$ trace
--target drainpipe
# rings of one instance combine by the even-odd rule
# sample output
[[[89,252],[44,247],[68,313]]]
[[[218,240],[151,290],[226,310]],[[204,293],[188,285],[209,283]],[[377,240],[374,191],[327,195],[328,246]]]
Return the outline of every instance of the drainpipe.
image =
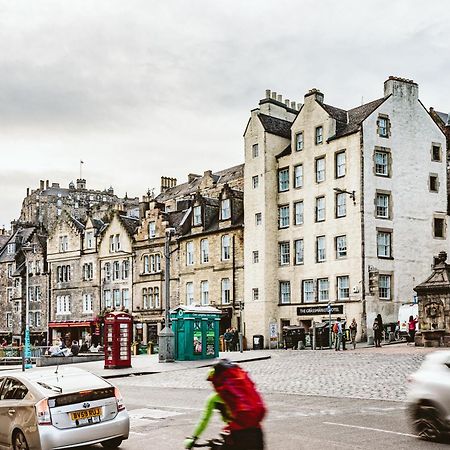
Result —
[[[236,305],[236,291],[235,272],[236,274],[235,265],[235,237],[233,233],[232,240],[232,293],[233,297],[232,306],[232,319],[234,314]],[[241,325],[239,321],[240,326],[238,328],[238,332],[242,331],[241,330]]]
[[[362,314],[361,321],[362,337],[367,340],[367,322],[366,299],[366,294],[365,290],[366,286],[365,263],[365,233],[364,210],[365,212],[364,203],[364,146],[363,127],[361,124],[360,139],[360,156],[361,174],[360,181],[361,179],[360,190],[360,217],[361,239],[361,285]]]

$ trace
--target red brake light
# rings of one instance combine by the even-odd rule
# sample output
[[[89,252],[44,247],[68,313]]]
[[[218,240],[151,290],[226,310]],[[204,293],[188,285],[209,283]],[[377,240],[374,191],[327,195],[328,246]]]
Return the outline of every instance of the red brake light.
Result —
[[[44,399],[40,401],[35,405],[38,425],[50,425],[52,424],[50,411],[47,399]]]
[[[126,409],[124,404],[123,399],[118,388],[116,387],[115,386],[114,391],[117,404],[118,411],[121,411]]]

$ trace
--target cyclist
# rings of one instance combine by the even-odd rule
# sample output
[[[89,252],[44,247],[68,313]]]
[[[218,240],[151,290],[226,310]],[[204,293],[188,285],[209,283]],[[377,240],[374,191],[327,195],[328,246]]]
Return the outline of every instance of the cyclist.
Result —
[[[263,400],[246,372],[238,366],[227,360],[220,360],[209,373],[207,379],[212,382],[216,392],[208,398],[204,412],[191,438],[185,440],[185,448],[189,449],[193,447],[197,439],[207,426],[215,408],[219,410],[226,425],[225,429],[226,433],[224,450],[264,450],[263,435],[261,427],[261,422],[264,417],[266,410]]]

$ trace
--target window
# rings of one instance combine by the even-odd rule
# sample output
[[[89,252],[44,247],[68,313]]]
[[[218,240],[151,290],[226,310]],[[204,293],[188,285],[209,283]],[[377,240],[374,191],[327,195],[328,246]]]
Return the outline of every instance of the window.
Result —
[[[10,262],[7,266],[7,274],[8,278],[12,278],[13,274],[13,264],[11,263]]]
[[[122,289],[122,304],[125,309],[129,309],[129,289],[125,288],[127,289]]]
[[[9,254],[10,255],[15,253],[16,245],[15,243],[9,243],[7,246],[7,254]],[[62,238],[60,236],[60,251],[64,251],[65,250],[61,250],[61,240]]]
[[[148,299],[147,308],[149,309],[153,309],[154,307],[154,297],[153,288],[148,288]]]
[[[122,263],[122,279],[127,279],[129,275],[129,262],[128,260],[124,260]]]
[[[147,288],[142,288],[142,303],[143,309],[147,309],[148,307],[148,301],[147,292]]]
[[[7,378],[3,386],[0,397],[0,400],[22,400],[27,395],[28,391],[25,385],[24,385],[19,381],[11,378]]]
[[[187,266],[195,264],[194,263],[194,245],[193,241],[190,241],[186,243],[186,264]]]
[[[344,300],[349,298],[349,276],[338,276],[337,279],[337,296],[338,300]]]
[[[441,160],[441,148],[440,144],[433,144],[432,147],[432,161],[435,161],[440,162]]]
[[[285,228],[289,227],[289,205],[282,205],[284,206],[279,206],[279,228]]]
[[[346,151],[342,151],[335,154],[335,177],[338,178],[344,177],[346,173]]]
[[[316,215],[315,220],[316,222],[320,222],[325,220],[325,197],[317,197],[316,200]]]
[[[105,278],[106,281],[109,281],[111,278],[111,264],[108,262],[106,262],[104,266]]]
[[[41,325],[41,312],[39,311],[35,311],[34,314],[34,323],[35,327],[40,327]]]
[[[328,301],[329,299],[329,283],[328,278],[321,278],[317,280],[318,290],[318,300],[321,301]]]
[[[41,301],[42,299],[41,286],[35,286],[35,301]]]
[[[121,306],[121,296],[120,289],[114,289],[113,292],[113,304],[114,308],[120,308]]]
[[[71,278],[71,268],[68,264],[64,266],[57,266],[57,282],[69,282]]]
[[[290,293],[290,282],[288,281],[280,281],[279,287],[280,291],[280,303],[283,304],[288,304],[291,302]]]
[[[377,131],[379,136],[382,137],[388,137],[389,135],[389,130],[390,126],[388,117],[383,116],[379,116],[378,119],[377,124],[378,126]]]
[[[262,224],[262,214],[260,213],[256,213],[255,216],[255,225],[258,226]]]
[[[66,295],[64,296],[57,296],[56,301],[57,299],[57,309],[56,314],[70,314],[71,312],[71,303],[70,296]]]
[[[434,225],[433,229],[435,238],[445,238],[445,219],[443,218],[436,218],[436,217],[432,220],[434,220]]]
[[[282,265],[289,265],[290,261],[290,243],[288,242],[280,242],[279,245],[279,264]]]
[[[6,327],[9,329],[11,329],[13,325],[12,317],[12,313],[8,312],[7,314],[6,312]]]
[[[253,263],[259,263],[259,251],[253,251],[252,254]]]
[[[200,204],[199,206],[195,206],[193,209],[193,226],[196,226],[201,225],[202,221],[202,210]]]
[[[113,280],[117,280],[120,279],[120,265],[119,261],[115,261],[113,264]]]
[[[92,313],[93,311],[93,305],[92,294],[83,294],[83,313]]]
[[[304,244],[303,239],[299,239],[294,242],[295,250],[295,264],[303,264],[304,262]]]
[[[117,234],[115,235],[111,235],[109,239],[110,245],[110,252],[112,253],[117,252],[121,249],[120,236],[121,235]]]
[[[34,288],[33,286],[29,286],[28,289],[28,300],[30,301],[34,301]]]
[[[221,219],[224,220],[229,219],[231,216],[231,210],[230,203],[230,199],[225,199],[221,201]]]
[[[325,181],[325,158],[323,157],[315,160],[316,180],[317,183],[321,183],[321,182]]]
[[[314,302],[314,284],[313,280],[303,280],[302,283],[302,298],[304,303],[310,303]]]
[[[144,274],[148,274],[149,272],[149,255],[144,255],[143,260],[143,272]]]
[[[389,176],[389,152],[377,151],[375,153],[375,173],[376,175],[385,176]]]
[[[68,250],[68,236],[66,235],[64,236],[60,236],[59,239],[59,251],[62,252],[67,252]]]
[[[315,144],[318,145],[323,143],[323,127],[321,126],[317,127],[316,126],[315,133]]]
[[[259,300],[259,289],[257,288],[253,288],[252,291],[252,298],[255,302],[255,300]]]
[[[337,236],[335,241],[336,243],[336,258],[339,259],[346,258],[347,254],[347,250],[346,235],[340,235],[342,236]]]
[[[289,168],[282,168],[284,169],[279,169],[278,174],[278,188],[279,192],[287,191],[289,188]]]
[[[391,232],[379,231],[378,230],[377,237],[377,256],[383,258],[390,258],[391,256]]]
[[[255,158],[259,156],[259,151],[258,144],[253,144],[252,149],[252,157]]]
[[[256,189],[259,185],[259,177],[260,176],[256,175],[252,177],[252,185],[253,189]]]
[[[105,290],[103,293],[104,304],[105,308],[111,308],[112,304],[111,303],[111,291],[109,290]]]
[[[438,192],[439,188],[438,176],[433,174],[430,174],[429,179],[429,190],[432,192]]]
[[[204,305],[208,305],[209,303],[209,286],[208,281],[201,281],[200,285],[201,297],[201,304]]]
[[[318,236],[316,239],[316,262],[324,262],[326,259],[326,245],[325,236]]]
[[[208,263],[209,259],[209,244],[207,239],[204,239],[200,241],[201,261],[201,263]]]
[[[302,225],[304,221],[304,205],[303,201],[299,201],[294,203],[294,224],[297,225]]]
[[[155,238],[156,236],[156,222],[154,221],[150,221],[148,225],[148,233],[149,239]]]
[[[295,139],[295,147],[296,151],[302,151],[304,147],[304,139],[303,132],[300,132],[296,134]]]
[[[346,215],[346,194],[344,193],[337,193],[335,198],[336,202],[336,217],[338,218],[347,216]]]
[[[121,235],[117,234],[116,233],[115,238],[116,251],[120,251],[121,249],[121,245],[120,236]]]
[[[379,277],[379,297],[380,299],[389,300],[391,299],[391,276],[389,275],[384,275],[380,274]]]
[[[86,232],[85,238],[86,240],[86,247],[87,249],[91,249],[94,248],[94,239],[93,233],[91,230],[90,232]]]
[[[186,305],[192,305],[194,302],[194,293],[193,282],[189,282],[187,283],[186,284]]]
[[[222,304],[229,304],[231,299],[230,280],[229,278],[225,278],[221,280],[221,286],[222,300]]]
[[[88,281],[93,279],[93,263],[87,263],[83,265],[82,273],[83,271],[83,280]]]
[[[376,193],[376,217],[380,218],[384,218],[388,219],[389,217],[389,202],[390,198],[389,194],[380,193]]]
[[[294,188],[301,188],[303,185],[303,166],[301,163],[300,165],[296,165],[294,168]]]
[[[230,236],[228,235],[223,235],[221,239],[222,248],[221,257],[223,261],[231,259],[230,258],[231,251],[230,242]]]
[[[155,287],[154,290],[154,306],[157,310],[158,309],[161,307],[160,304],[160,291],[159,287]]]

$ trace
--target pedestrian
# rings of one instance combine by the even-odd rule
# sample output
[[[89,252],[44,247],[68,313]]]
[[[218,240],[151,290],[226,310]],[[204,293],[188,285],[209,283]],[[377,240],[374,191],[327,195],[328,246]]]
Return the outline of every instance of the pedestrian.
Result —
[[[383,337],[384,329],[384,327],[382,317],[380,313],[377,316],[379,326],[380,334],[380,347],[381,345],[381,341]]]
[[[80,350],[80,345],[79,347],[78,341],[74,340],[71,345],[70,350],[72,356],[77,356]]]
[[[341,319],[342,318],[338,317],[333,327],[333,332],[335,336],[335,351],[340,351],[341,344],[342,340],[342,336],[343,336]]]
[[[350,337],[353,348],[354,349],[356,348],[356,344],[357,326],[356,320],[357,319],[353,318],[351,323],[349,327],[350,333]]]
[[[229,327],[224,334],[225,350],[227,351],[231,351],[232,341],[233,336]]]
[[[345,317],[342,323],[342,350],[345,351],[346,349],[346,320]]]
[[[376,317],[373,324],[374,340],[375,347],[381,347],[381,332],[378,320]]]
[[[416,325],[418,321],[417,317],[415,318],[414,319],[412,315],[410,315],[408,325],[408,330],[409,340],[408,344],[411,343],[415,344]]]
[[[239,336],[237,331],[234,327],[232,330],[232,350],[234,351],[238,351],[239,343]]]
[[[4,337],[2,338],[1,347],[6,347],[8,344],[5,338]]]
[[[225,445],[221,448],[228,450],[264,450],[263,434],[261,424],[266,412],[264,402],[253,382],[245,371],[237,365],[225,359],[218,362],[210,372],[207,379],[212,382],[215,392],[208,398],[204,412],[194,431],[193,436],[187,439],[184,444],[186,449],[193,448],[200,435],[206,428],[214,410],[219,410],[226,425],[224,430],[225,438]]]

